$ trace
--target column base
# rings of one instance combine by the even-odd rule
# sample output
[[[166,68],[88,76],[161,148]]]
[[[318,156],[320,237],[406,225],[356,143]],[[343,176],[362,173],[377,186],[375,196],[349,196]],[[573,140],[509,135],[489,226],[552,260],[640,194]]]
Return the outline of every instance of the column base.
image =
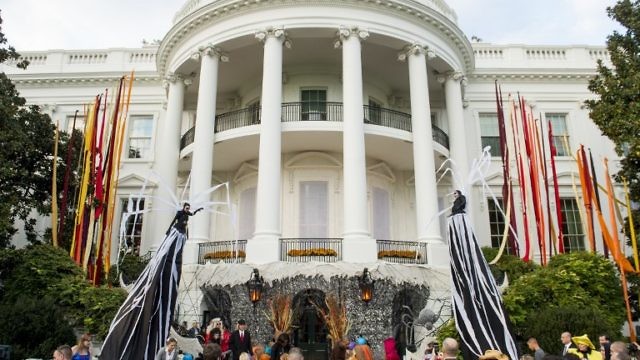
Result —
[[[375,239],[368,236],[358,235],[345,235],[342,244],[342,261],[353,263],[375,263],[377,260],[377,247]]]
[[[279,261],[280,259],[280,238],[279,234],[259,234],[247,241],[246,252],[246,262],[254,264],[264,264]]]
[[[209,239],[189,238],[186,242],[184,246],[183,253],[183,265],[191,265],[198,264],[199,248],[201,243],[207,242]]]
[[[450,265],[450,261],[449,248],[447,244],[439,240],[432,240],[427,242],[427,264],[433,267],[444,268],[448,268]]]

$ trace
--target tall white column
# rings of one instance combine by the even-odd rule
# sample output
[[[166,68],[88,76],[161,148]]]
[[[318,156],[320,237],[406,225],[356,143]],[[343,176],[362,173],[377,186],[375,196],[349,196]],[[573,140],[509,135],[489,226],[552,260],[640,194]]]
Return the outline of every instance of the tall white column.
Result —
[[[433,266],[445,266],[449,263],[447,247],[443,241],[437,216],[438,210],[436,174],[431,123],[430,101],[429,97],[426,59],[435,57],[432,51],[423,46],[414,44],[405,48],[405,52],[400,54],[399,59],[403,60],[408,58],[412,125],[415,189],[415,200],[417,232],[417,240],[428,243],[427,256],[428,263]]]
[[[155,149],[154,171],[160,178],[158,182],[158,187],[156,191],[156,196],[167,201],[171,201],[173,195],[176,191],[180,146],[180,129],[184,104],[184,100],[185,86],[190,85],[191,79],[183,79],[182,75],[172,74],[166,77],[164,84],[168,87],[168,98],[166,110],[162,123],[160,125],[160,130]],[[170,212],[157,212],[152,215],[154,218],[154,233],[151,245],[151,250],[156,250],[159,246],[175,214]],[[148,209],[150,204],[146,204]]]
[[[214,46],[207,46],[200,50],[201,61],[197,105],[195,131],[191,172],[190,198],[192,202],[192,212],[198,206],[211,200],[210,194],[205,194],[206,190],[211,187],[213,166],[214,135],[218,74],[219,61],[222,55]],[[189,239],[185,247],[183,259],[185,264],[197,263],[199,244],[209,241],[211,218],[210,213],[200,213],[190,219],[189,230]]]
[[[281,128],[282,94],[282,73],[283,43],[285,39],[285,33],[283,29],[271,29],[256,33],[256,38],[264,43],[263,75],[261,101],[261,126],[259,152],[258,179],[256,199],[256,223],[253,238],[248,241],[246,261],[250,263],[267,263],[279,260],[279,244],[281,233]]]
[[[460,188],[468,198],[471,194],[471,189],[465,188],[467,184],[468,171],[470,166],[468,158],[466,136],[467,129],[465,127],[463,109],[463,103],[461,87],[461,82],[464,78],[462,73],[458,72],[453,72],[448,74],[444,78],[444,83],[446,107],[449,129],[449,140],[450,156],[454,161],[456,165],[456,186]]]
[[[366,159],[364,131],[363,89],[361,51],[361,40],[365,40],[370,35],[367,31],[354,28],[343,28],[338,31],[342,44],[343,90],[343,177],[344,187],[343,198],[344,202],[343,211],[344,216],[343,247],[343,260],[347,262],[373,262],[377,260],[376,242],[370,235],[368,223],[366,164]]]

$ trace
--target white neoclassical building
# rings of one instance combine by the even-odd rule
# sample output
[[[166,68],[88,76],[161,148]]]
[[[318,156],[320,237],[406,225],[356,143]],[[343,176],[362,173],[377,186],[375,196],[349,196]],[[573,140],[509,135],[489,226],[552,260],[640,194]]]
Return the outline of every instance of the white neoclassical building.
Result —
[[[457,183],[451,175],[437,171],[449,157],[457,163],[456,177],[466,179],[473,161],[487,144],[499,149],[494,82],[498,79],[506,102],[508,94],[525,96],[537,117],[551,121],[557,134],[565,134],[571,152],[561,148],[557,161],[561,197],[560,206],[564,214],[565,245],[572,250],[589,248],[572,183],[578,172],[571,156],[581,143],[591,148],[599,172],[602,157],[617,160],[612,144],[590,120],[583,101],[594,96],[586,89],[598,59],[608,61],[605,47],[502,45],[470,42],[458,26],[455,12],[443,0],[327,1],[297,0],[189,0],[176,14],[172,26],[159,44],[135,49],[98,49],[71,51],[23,51],[22,56],[32,62],[26,72],[8,65],[1,66],[30,103],[37,104],[67,128],[74,113],[123,73],[136,70],[136,80],[131,101],[127,143],[120,172],[118,213],[123,211],[130,194],[137,194],[152,169],[155,173],[144,197],[136,199],[151,209],[160,197],[169,197],[165,189],[194,196],[217,184],[227,183],[234,216],[212,212],[191,218],[184,258],[186,280],[198,278],[197,273],[208,261],[246,262],[269,274],[269,267],[309,261],[355,264],[406,263],[435,271],[447,271],[446,214],[438,215],[451,204],[450,192],[461,186],[468,193],[470,214],[482,246],[498,247],[505,221],[487,189],[491,189],[501,202],[502,164],[497,155],[485,176],[488,186]],[[173,215],[167,211],[148,214],[131,230],[140,255],[158,246]],[[198,299],[192,309],[181,313],[186,320],[208,307],[193,282],[188,295]],[[240,249],[247,256],[228,260],[214,254]],[[413,259],[384,256],[386,251],[412,251]],[[211,200],[223,200],[227,195],[223,191],[212,194]],[[523,205],[516,195],[516,211],[521,219]],[[118,237],[115,231],[112,254],[117,254]],[[326,253],[294,252],[322,248]],[[537,247],[530,250],[538,257]]]

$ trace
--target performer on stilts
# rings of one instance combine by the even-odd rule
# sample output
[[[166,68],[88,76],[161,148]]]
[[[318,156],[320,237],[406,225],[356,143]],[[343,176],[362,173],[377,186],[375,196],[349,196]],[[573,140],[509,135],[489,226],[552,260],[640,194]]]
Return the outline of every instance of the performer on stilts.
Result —
[[[127,298],[116,314],[104,343],[100,358],[105,360],[128,359],[153,360],[158,349],[164,346],[169,334],[171,321],[177,298],[177,292],[181,274],[182,256],[183,247],[187,239],[187,226],[189,217],[195,215],[202,207],[191,213],[189,203],[185,203],[182,209],[177,211],[176,215],[171,224],[162,243],[156,253],[145,268],[135,283]]]
[[[462,343],[462,350],[464,359],[476,359],[490,349],[497,350],[508,355],[511,360],[518,359],[517,349],[510,328],[509,319],[502,302],[501,295],[481,250],[477,243],[475,234],[465,211],[466,205],[466,198],[459,189],[452,194],[455,198],[448,224],[449,249],[450,253],[452,285],[452,291],[455,321]]]

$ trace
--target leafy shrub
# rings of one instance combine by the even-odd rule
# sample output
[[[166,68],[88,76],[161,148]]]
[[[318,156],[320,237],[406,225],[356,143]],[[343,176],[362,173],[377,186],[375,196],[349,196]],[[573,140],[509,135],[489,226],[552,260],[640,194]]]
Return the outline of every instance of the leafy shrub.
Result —
[[[5,341],[26,355],[15,358],[38,357],[48,358],[57,346],[64,343],[73,344],[75,340],[72,331],[70,339],[56,335],[58,330],[74,327],[81,327],[100,338],[104,337],[116,312],[126,297],[124,290],[104,287],[93,288],[86,280],[82,269],[73,262],[66,251],[48,245],[38,244],[19,250],[0,250],[0,264],[3,268],[2,277],[5,287],[4,295],[0,301],[0,313],[8,318],[0,318],[0,323],[10,325],[4,326],[0,325],[0,340]],[[44,322],[30,314],[41,314],[40,309],[45,309],[47,314],[55,318]],[[25,297],[35,300],[26,302]],[[28,334],[18,336],[13,334]]]
[[[566,330],[576,334],[587,334],[594,337],[601,333],[606,333],[613,337],[618,337],[625,318],[625,313],[620,282],[616,275],[616,270],[611,262],[599,255],[587,253],[560,254],[552,258],[547,267],[538,269],[531,273],[522,276],[511,284],[504,295],[504,303],[509,313],[517,336],[525,339],[531,336],[538,338],[546,351],[557,349],[559,335]]]
[[[126,284],[130,284],[136,281],[148,263],[150,259],[149,257],[144,257],[132,255],[126,255],[123,259],[119,267],[115,266],[112,266],[109,273],[109,285],[116,286],[121,286],[120,281],[120,274],[122,274],[122,279]]]
[[[538,310],[536,314],[535,320],[524,323],[520,328],[523,333],[536,337],[541,347],[548,353],[558,353],[562,351],[562,345],[560,341],[560,334],[564,331],[569,331],[577,335],[588,334],[591,340],[595,343],[599,334],[618,334],[620,331],[620,323],[607,314],[606,310],[593,303],[589,303],[581,305],[569,304],[562,306],[547,306]]]
[[[490,268],[494,277],[498,283],[502,283],[505,272],[508,277],[509,282],[513,282],[523,275],[533,271],[539,267],[536,263],[532,261],[526,262],[522,260],[517,256],[504,253],[502,255],[496,264],[490,265]],[[485,258],[488,262],[492,261],[497,256],[499,249],[488,247],[482,247],[482,251]]]

